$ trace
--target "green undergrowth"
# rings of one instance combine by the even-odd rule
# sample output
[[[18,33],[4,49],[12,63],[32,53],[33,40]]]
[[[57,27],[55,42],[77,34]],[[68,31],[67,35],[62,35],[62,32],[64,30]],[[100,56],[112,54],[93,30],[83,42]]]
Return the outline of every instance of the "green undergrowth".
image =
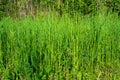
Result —
[[[117,16],[113,15],[109,15],[107,16],[99,14],[100,15],[94,16],[77,16],[73,18],[66,15],[60,16],[53,16],[55,15],[44,17],[46,16],[39,16],[33,19],[29,17],[15,20],[10,18],[3,18],[0,22],[0,79],[7,80],[120,80],[120,20]]]

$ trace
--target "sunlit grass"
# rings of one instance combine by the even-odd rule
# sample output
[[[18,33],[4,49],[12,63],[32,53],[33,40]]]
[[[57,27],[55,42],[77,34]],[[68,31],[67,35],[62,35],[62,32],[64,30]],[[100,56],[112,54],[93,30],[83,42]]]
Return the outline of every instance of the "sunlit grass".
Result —
[[[79,16],[72,18],[66,15],[61,16],[57,16],[51,15],[53,16],[38,16],[37,18],[33,19],[29,17],[23,19],[15,20],[8,18],[4,18],[0,23],[0,78],[2,79],[17,80],[97,80],[119,80],[120,78],[120,24],[120,20],[117,16],[113,15],[103,16],[104,15],[92,16]]]

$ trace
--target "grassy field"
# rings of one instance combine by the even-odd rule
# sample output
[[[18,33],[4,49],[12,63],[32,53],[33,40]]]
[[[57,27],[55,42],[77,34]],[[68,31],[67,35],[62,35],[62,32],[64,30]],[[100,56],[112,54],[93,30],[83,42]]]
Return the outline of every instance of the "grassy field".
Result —
[[[49,16],[38,16],[37,18],[33,19],[29,17],[20,19],[18,20],[14,20],[10,18],[3,18],[0,22],[0,79],[7,80],[120,80],[120,18],[114,15],[110,15],[106,16],[100,14],[96,16],[77,16],[73,18],[69,17],[71,16],[63,15],[62,17],[53,15]]]

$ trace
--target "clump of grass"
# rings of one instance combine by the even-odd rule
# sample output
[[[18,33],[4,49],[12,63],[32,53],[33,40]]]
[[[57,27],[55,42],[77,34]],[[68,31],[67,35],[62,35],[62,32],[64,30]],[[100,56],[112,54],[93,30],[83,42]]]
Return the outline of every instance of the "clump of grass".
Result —
[[[24,80],[22,79],[29,80],[27,79],[32,80],[32,79],[39,80],[67,80],[71,79],[76,80],[85,80],[104,79],[102,80],[111,79],[118,80],[120,79],[119,74],[120,76],[120,66],[119,62],[120,54],[119,56],[120,50],[120,19],[113,15],[104,16],[102,15],[98,15],[93,17],[89,16],[81,17],[83,16],[77,16],[77,20],[69,17],[70,16],[65,15],[61,16],[56,16],[52,15],[47,17],[40,16],[34,19],[32,19],[29,17],[19,20],[13,20],[9,18],[5,18],[1,20],[0,25],[0,77],[1,79],[5,79],[18,80],[16,79]]]

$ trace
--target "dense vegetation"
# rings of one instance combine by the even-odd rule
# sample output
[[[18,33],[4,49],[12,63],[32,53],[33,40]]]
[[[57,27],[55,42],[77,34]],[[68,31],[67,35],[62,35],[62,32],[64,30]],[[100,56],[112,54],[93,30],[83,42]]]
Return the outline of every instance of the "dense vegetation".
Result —
[[[68,14],[74,15],[74,13],[77,13],[85,15],[88,14],[96,14],[97,10],[98,11],[114,12],[118,14],[119,16],[120,14],[120,0],[1,0],[0,3],[0,18],[6,16],[19,17],[21,12],[24,10],[24,12],[28,15],[33,15],[33,14],[35,15],[40,12],[45,11],[45,12],[49,10],[55,11],[59,13],[61,15],[65,13],[70,13]]]
[[[0,80],[120,80],[120,0],[0,0]]]
[[[0,23],[0,79],[7,80],[97,80],[120,80],[120,19],[115,14],[113,15],[109,14],[108,16],[100,14],[92,17],[93,16],[78,16],[74,17],[74,18],[65,14],[62,17],[58,15],[54,15],[44,16],[37,16],[34,20],[30,17],[24,18],[22,18],[18,20],[14,20],[10,18],[3,18]]]

